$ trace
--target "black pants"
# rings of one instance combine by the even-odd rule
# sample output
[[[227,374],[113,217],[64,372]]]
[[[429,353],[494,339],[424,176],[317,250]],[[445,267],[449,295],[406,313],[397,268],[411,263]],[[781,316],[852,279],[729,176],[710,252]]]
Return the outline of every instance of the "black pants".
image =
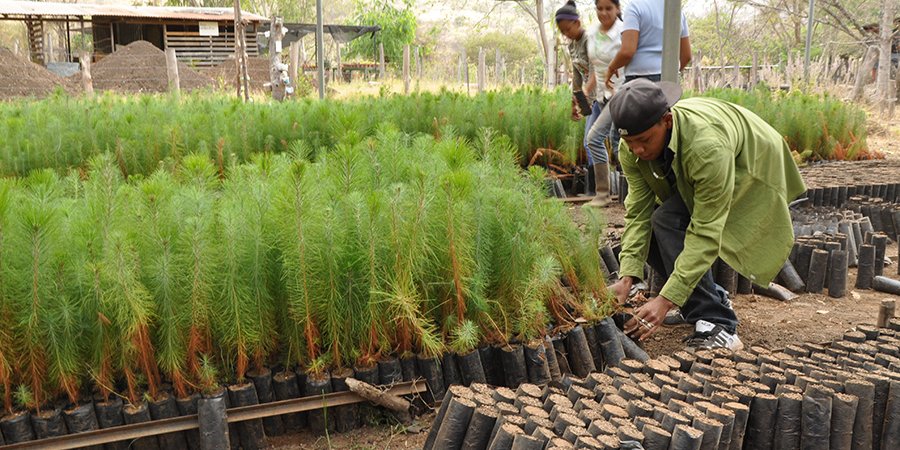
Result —
[[[654,211],[651,217],[652,237],[648,262],[653,269],[667,278],[671,275],[677,257],[683,251],[686,232],[691,220],[690,212],[677,190],[674,195],[668,199]],[[730,333],[735,333],[738,321],[733,309],[729,306],[725,289],[716,284],[711,270],[707,270],[680,311],[687,322],[692,324],[701,319],[721,326]]]
[[[626,76],[624,81],[626,82],[626,83],[635,79],[642,78],[644,78],[654,82],[658,82],[661,81],[661,74],[653,74],[651,75],[636,75]]]

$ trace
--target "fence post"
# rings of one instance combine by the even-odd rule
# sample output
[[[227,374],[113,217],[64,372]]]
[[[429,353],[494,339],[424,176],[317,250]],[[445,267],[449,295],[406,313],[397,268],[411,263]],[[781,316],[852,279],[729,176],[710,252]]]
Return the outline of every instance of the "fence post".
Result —
[[[422,75],[422,70],[420,56],[420,47],[416,46],[414,50],[414,55],[416,71],[416,79],[420,79]]]
[[[701,64],[702,58],[702,51],[698,50],[695,57],[692,57],[692,62],[691,73],[693,88],[695,90],[702,93],[701,81],[702,79],[702,68]]]
[[[494,66],[494,84],[499,85],[501,81],[501,57],[499,48],[495,49]]]
[[[170,92],[177,94],[180,93],[180,81],[179,76],[176,56],[174,48],[170,47],[165,50],[169,88]]]
[[[404,85],[404,93],[408,95],[410,86],[410,46],[405,44],[403,52],[403,66],[402,73]]]
[[[759,81],[758,53],[754,52],[753,56],[753,60],[750,75],[750,89],[755,88]]]
[[[383,80],[385,77],[385,59],[383,43],[379,42],[379,64],[378,68],[379,72],[379,80]]]
[[[79,59],[82,67],[82,82],[84,91],[86,96],[90,97],[94,94],[93,88],[91,70],[91,54],[87,51],[83,51]]]
[[[335,38],[336,56],[336,66],[337,74],[336,81],[343,82],[343,78],[342,61],[342,54],[341,45]]]
[[[486,73],[485,64],[485,56],[483,48],[479,47],[478,60],[477,83],[478,92],[481,93],[484,91],[485,85],[485,77]]]
[[[299,57],[300,45],[299,41],[294,41],[296,42],[291,43],[289,49],[289,78],[295,90],[297,89],[300,71],[299,66]]]
[[[269,50],[270,54],[270,87],[273,99],[280,101],[284,99],[286,92],[286,87],[281,76],[281,71],[279,67],[281,63],[282,41],[284,34],[283,18],[279,17],[273,17],[271,21],[270,46]]]

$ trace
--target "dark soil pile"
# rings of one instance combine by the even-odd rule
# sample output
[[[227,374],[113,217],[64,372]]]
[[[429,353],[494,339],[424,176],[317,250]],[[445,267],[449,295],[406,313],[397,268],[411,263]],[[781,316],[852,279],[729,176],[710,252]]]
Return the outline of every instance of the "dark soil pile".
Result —
[[[7,48],[0,47],[0,99],[9,99],[21,97],[43,97],[52,93],[57,87],[61,87],[68,92],[72,93],[76,91],[76,85],[67,80],[52,73],[43,67],[17,55]]]
[[[103,58],[91,67],[94,90],[108,90],[120,92],[168,92],[168,78],[165,53],[147,41],[136,41]],[[179,62],[178,67],[181,90],[186,91],[212,86],[214,82],[210,78],[195,71],[186,64]]]
[[[270,82],[270,69],[271,63],[269,59],[265,57],[249,57],[247,60],[249,79],[249,83],[251,91],[262,91],[266,90],[264,84]],[[236,86],[237,74],[236,62],[232,59],[229,59],[213,67],[206,70],[207,75],[214,79],[218,83],[224,84],[225,86],[232,87]]]

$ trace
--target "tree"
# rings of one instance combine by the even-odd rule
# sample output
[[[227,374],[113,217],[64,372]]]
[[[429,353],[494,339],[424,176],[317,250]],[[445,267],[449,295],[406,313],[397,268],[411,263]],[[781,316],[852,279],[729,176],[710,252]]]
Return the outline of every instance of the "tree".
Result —
[[[476,62],[479,47],[486,51],[486,64],[491,67],[495,62],[495,50],[499,50],[509,68],[530,67],[537,57],[534,53],[533,42],[528,36],[521,33],[515,33],[511,34],[497,31],[493,31],[485,34],[471,35],[464,42],[469,61]]]
[[[352,23],[356,25],[377,25],[381,27],[381,31],[377,34],[376,39],[383,44],[386,62],[397,62],[402,60],[404,46],[411,44],[416,38],[417,21],[412,9],[413,0],[401,0],[398,8],[391,0],[375,0],[371,2],[366,2],[362,0],[355,0],[355,11],[353,15]],[[347,56],[367,56],[372,54],[372,43],[365,39],[357,39],[349,43]]]
[[[548,33],[546,29],[546,25],[549,20],[546,17],[545,4],[544,0],[534,0],[534,7],[531,6],[531,2],[519,1],[514,2],[519,6],[536,22],[539,40],[542,50],[541,55],[545,65],[545,69],[547,76],[547,83],[550,88],[556,86],[556,54],[555,45],[556,37],[553,31]]]

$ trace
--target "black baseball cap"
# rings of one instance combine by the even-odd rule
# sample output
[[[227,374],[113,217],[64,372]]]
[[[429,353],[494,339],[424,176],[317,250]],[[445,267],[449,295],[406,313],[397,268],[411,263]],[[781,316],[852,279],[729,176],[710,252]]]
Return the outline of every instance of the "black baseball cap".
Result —
[[[647,79],[638,78],[623,85],[610,99],[609,106],[613,122],[622,136],[626,136],[640,134],[659,122],[665,112],[681,98],[682,90],[678,84],[664,81],[654,82]]]

